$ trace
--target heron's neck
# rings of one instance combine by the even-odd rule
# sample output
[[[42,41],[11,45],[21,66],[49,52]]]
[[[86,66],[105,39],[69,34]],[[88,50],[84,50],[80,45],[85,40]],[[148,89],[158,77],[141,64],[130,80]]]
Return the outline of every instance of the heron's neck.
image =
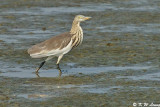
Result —
[[[75,34],[80,31],[82,31],[82,29],[80,25],[80,22],[74,20],[72,24],[72,27],[70,31],[71,34]]]

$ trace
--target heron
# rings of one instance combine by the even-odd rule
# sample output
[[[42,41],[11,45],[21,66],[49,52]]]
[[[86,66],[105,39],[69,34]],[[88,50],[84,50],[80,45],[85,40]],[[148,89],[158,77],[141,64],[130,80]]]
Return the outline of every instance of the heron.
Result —
[[[32,47],[28,49],[28,54],[33,58],[41,58],[46,57],[46,59],[42,62],[41,62],[39,66],[36,70],[35,73],[39,73],[38,72],[43,65],[48,61],[55,57],[58,57],[56,64],[57,64],[57,70],[58,68],[60,75],[62,72],[59,65],[60,61],[63,57],[66,54],[74,48],[78,46],[82,43],[83,39],[83,31],[80,25],[80,23],[89,19],[91,19],[92,18],[87,16],[81,15],[76,15],[73,21],[72,26],[70,31],[68,32],[63,33],[56,36],[51,37],[51,38],[46,40],[42,42],[32,46]]]

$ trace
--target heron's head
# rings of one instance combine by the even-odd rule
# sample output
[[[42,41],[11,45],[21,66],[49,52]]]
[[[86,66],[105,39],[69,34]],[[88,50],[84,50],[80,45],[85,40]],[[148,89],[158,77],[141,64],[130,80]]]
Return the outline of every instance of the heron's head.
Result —
[[[92,17],[89,17],[81,15],[76,15],[74,19],[76,21],[80,22],[90,19]]]

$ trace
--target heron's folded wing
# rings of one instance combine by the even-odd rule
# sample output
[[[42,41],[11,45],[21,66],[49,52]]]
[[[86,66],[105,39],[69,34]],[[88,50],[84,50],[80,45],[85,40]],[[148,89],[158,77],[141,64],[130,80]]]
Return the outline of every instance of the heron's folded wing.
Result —
[[[59,50],[67,46],[69,43],[71,39],[71,34],[68,32],[65,33],[61,34],[62,35],[55,36],[45,41],[35,45],[28,49],[28,53],[29,53],[31,57],[36,58],[46,57],[50,51],[55,52],[53,51],[59,49]]]

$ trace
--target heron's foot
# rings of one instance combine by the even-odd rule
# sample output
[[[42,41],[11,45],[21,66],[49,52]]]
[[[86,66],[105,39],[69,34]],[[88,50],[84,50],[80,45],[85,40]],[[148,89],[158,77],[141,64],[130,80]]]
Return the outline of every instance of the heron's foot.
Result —
[[[57,68],[59,72],[59,77],[61,77],[62,73],[62,71],[59,65],[60,64],[57,64]]]
[[[40,68],[37,68],[35,72],[37,75]]]
[[[40,77],[39,74],[40,73],[35,73],[38,78]]]
[[[62,73],[59,69],[59,77],[61,77]]]
[[[32,72],[32,74],[36,74],[37,77],[41,77],[39,75],[39,73],[37,69],[38,69],[37,67],[36,71]]]
[[[40,73],[39,72],[38,73],[39,69],[38,67],[34,72],[31,73],[36,74]]]

